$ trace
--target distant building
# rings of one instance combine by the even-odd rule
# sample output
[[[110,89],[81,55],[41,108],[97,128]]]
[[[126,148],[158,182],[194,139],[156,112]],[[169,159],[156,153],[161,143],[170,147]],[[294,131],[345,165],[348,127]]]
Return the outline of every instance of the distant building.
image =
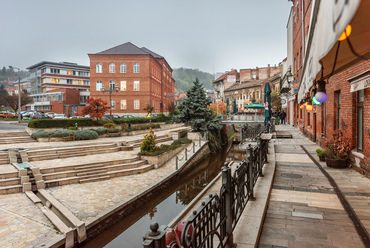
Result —
[[[222,102],[226,101],[225,95],[224,92],[227,88],[234,84],[241,81],[239,79],[239,74],[237,70],[233,70],[231,71],[226,73],[217,78],[213,81],[213,85],[214,93],[213,102],[219,101]]]
[[[172,77],[172,69],[164,57],[155,53],[144,47],[140,48],[129,42],[123,44],[95,54],[89,54],[91,70],[91,97],[96,98],[101,98],[109,102],[109,93],[103,93],[101,90],[103,86],[106,89],[111,89],[118,85],[119,92],[112,92],[111,99],[112,113],[120,115],[123,114],[146,115],[144,109],[148,103],[154,107],[154,113],[163,112],[168,112],[168,106],[171,101],[170,95],[174,94],[175,90],[175,81]]]
[[[31,110],[47,112],[63,113],[67,115],[75,115],[75,112],[82,116],[82,108],[86,106],[85,101],[90,95],[90,67],[67,62],[51,62],[43,61],[27,68],[30,73],[29,77],[25,80],[21,80],[21,85],[26,83],[28,94],[34,99],[34,103],[26,105],[26,109]]]

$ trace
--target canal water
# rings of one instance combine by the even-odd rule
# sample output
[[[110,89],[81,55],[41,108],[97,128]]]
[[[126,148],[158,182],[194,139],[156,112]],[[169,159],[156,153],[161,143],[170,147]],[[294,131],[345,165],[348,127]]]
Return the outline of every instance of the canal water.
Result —
[[[221,151],[215,155],[213,154],[201,162],[189,173],[174,184],[169,186],[153,199],[143,206],[137,209],[135,213],[120,221],[88,242],[79,247],[99,248],[101,247],[114,248],[142,248],[142,237],[146,232],[150,230],[149,227],[152,222],[158,222],[159,225],[166,225],[174,219],[192,200],[205,186],[215,178],[220,171],[225,161],[235,160],[239,160],[243,159],[238,151],[232,150],[226,155],[226,149]],[[234,160],[233,155],[236,155]]]

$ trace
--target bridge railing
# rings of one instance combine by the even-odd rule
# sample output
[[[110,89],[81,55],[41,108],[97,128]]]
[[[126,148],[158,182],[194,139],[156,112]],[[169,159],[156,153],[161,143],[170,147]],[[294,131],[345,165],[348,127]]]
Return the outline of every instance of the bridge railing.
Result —
[[[174,238],[172,240],[166,240],[163,234],[164,226],[159,232],[157,223],[152,223],[151,228],[153,231],[147,233],[144,237],[143,247],[148,248],[165,248],[165,243],[170,244],[172,241],[172,245],[167,247],[202,248],[224,247],[229,248],[233,247],[233,231],[242,214],[249,200],[254,200],[254,190],[258,177],[263,176],[262,171],[263,165],[267,162],[268,144],[268,140],[263,140],[258,137],[256,146],[249,145],[246,150],[247,156],[247,160],[239,163],[232,175],[231,166],[233,162],[225,164],[222,168],[222,184],[219,193],[210,194],[208,198],[191,214],[181,232],[180,243]],[[153,225],[157,227],[156,231],[152,229]],[[153,236],[153,233],[158,233],[158,237]]]

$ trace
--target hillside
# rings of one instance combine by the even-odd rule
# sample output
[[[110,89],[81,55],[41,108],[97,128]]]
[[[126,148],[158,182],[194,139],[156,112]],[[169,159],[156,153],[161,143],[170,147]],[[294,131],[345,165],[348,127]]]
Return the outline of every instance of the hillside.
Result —
[[[179,68],[175,68],[172,75],[175,80],[175,87],[178,93],[186,93],[187,90],[190,89],[193,84],[193,80],[194,82],[197,76],[201,84],[203,84],[206,89],[212,89],[212,87],[213,75],[209,73],[205,72],[203,72],[197,69]]]

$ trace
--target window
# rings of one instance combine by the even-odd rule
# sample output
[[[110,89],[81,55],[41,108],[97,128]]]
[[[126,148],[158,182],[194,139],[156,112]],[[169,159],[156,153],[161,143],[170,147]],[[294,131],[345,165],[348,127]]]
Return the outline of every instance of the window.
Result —
[[[96,84],[96,91],[101,91],[102,85],[102,81],[97,81]]]
[[[67,79],[67,84],[72,84],[72,79]]]
[[[121,81],[120,86],[120,90],[122,91],[126,91],[126,81]]]
[[[139,91],[140,89],[140,85],[139,81],[134,81],[134,91]]]
[[[115,73],[115,64],[114,63],[110,63],[109,68],[109,73]]]
[[[113,99],[111,99],[111,109],[115,109],[115,100]]]
[[[358,126],[357,135],[357,147],[358,151],[363,151],[363,115],[364,97],[364,90],[360,90],[359,92],[358,90],[357,105],[357,128]]]
[[[134,108],[135,110],[139,110],[140,108],[140,100],[139,99],[135,99],[134,102]]]
[[[335,96],[335,102],[336,120],[335,127],[338,129],[342,128],[341,127],[341,113],[340,108],[341,100],[341,96],[340,91],[335,91],[334,98]]]
[[[115,81],[110,81],[109,85],[109,89],[112,90],[116,89],[115,88]]]
[[[98,63],[96,66],[96,73],[102,73],[102,67],[101,63]]]
[[[123,100],[121,100],[121,109],[123,110],[127,109],[127,103],[125,99]]]
[[[126,64],[124,63],[122,63],[120,67],[120,72],[122,73],[126,73]]]
[[[138,63],[135,63],[134,66],[134,73],[139,73],[140,72],[140,68]]]
[[[67,75],[72,75],[72,70],[67,70]]]

